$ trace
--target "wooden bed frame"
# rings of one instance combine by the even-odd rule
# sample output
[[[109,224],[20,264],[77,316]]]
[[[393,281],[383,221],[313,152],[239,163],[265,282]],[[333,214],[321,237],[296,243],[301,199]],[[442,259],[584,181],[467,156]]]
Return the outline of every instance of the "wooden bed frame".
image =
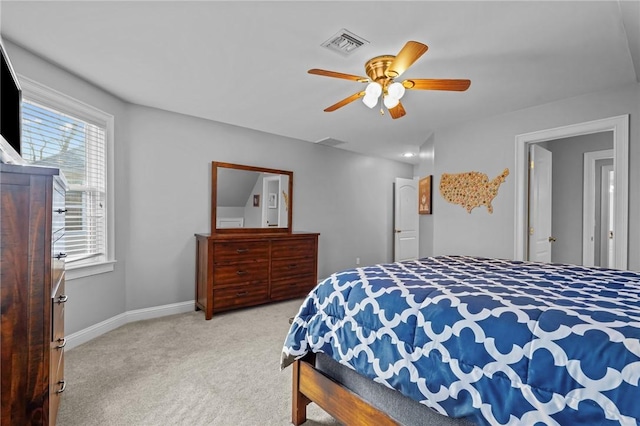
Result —
[[[308,354],[304,358],[297,360],[293,363],[292,384],[292,424],[299,426],[307,420],[307,405],[313,402],[343,424],[358,426],[366,426],[374,424],[378,426],[394,426],[399,424],[384,412],[365,401],[359,396],[319,371],[315,367],[315,354]]]

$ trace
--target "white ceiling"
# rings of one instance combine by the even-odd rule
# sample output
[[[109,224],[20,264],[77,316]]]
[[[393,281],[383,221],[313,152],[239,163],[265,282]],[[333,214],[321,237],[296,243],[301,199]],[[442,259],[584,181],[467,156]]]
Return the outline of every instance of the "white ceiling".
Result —
[[[405,161],[399,155],[408,149],[416,149],[438,128],[638,81],[640,70],[640,2],[636,1],[510,1],[410,1],[337,1],[194,1],[83,1],[1,1],[2,36],[130,102],[312,142],[330,137],[345,142],[340,148]],[[307,74],[312,67],[365,76],[364,63],[373,56],[397,53],[408,39],[426,43],[430,48],[401,78],[468,78],[473,82],[467,92],[408,91],[402,101],[408,115],[394,121],[357,101],[329,114],[322,109],[364,88],[361,83]],[[319,46],[343,27],[371,42],[347,58]]]

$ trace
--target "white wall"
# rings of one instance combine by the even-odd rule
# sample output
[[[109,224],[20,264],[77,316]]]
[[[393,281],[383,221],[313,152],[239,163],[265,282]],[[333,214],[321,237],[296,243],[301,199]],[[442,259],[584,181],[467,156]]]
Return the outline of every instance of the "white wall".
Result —
[[[454,253],[513,258],[514,250],[515,180],[514,176],[515,152],[515,136],[521,134],[630,113],[629,180],[629,269],[640,270],[640,198],[638,183],[640,179],[640,84],[635,83],[623,87],[559,101],[502,115],[461,124],[437,131],[434,138],[435,167],[434,198],[434,254]],[[484,207],[476,208],[469,214],[462,207],[446,202],[439,194],[440,174],[470,171],[480,171],[492,178],[501,173],[504,168],[509,168],[511,173],[501,187],[493,202],[494,214],[489,214]]]
[[[319,278],[334,271],[354,266],[356,257],[364,264],[392,261],[393,182],[396,177],[411,178],[413,167],[409,164],[365,156],[330,147],[322,146],[233,126],[126,103],[70,73],[57,67],[5,40],[12,62],[18,73],[98,108],[115,116],[115,217],[116,263],[114,272],[67,281],[66,332],[72,334],[129,311],[193,300],[195,276],[195,233],[210,232],[211,161],[229,162],[294,171],[293,230],[319,232]]]

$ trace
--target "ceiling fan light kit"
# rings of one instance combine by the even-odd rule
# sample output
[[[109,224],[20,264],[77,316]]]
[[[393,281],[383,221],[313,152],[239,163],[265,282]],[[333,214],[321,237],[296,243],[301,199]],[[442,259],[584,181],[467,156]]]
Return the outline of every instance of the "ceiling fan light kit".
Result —
[[[394,120],[406,114],[403,106],[400,101],[406,90],[425,90],[466,91],[470,85],[470,80],[462,79],[415,79],[405,80],[401,83],[393,81],[407,70],[414,62],[428,50],[427,45],[414,41],[408,41],[396,56],[390,55],[376,56],[365,63],[365,71],[368,77],[364,77],[319,69],[310,69],[308,73],[317,75],[350,80],[362,83],[368,83],[366,89],[352,95],[325,109],[324,112],[331,112],[348,104],[361,97],[364,104],[370,108],[374,108],[382,95],[382,102]]]

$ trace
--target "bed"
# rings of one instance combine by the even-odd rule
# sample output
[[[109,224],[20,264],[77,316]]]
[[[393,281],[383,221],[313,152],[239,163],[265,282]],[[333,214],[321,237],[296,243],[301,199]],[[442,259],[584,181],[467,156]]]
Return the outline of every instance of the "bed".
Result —
[[[333,274],[319,284],[305,299],[293,320],[282,351],[281,368],[293,365],[292,421],[296,425],[306,421],[306,404],[313,401],[345,424],[395,424],[399,423],[385,408],[363,398],[317,368],[316,359],[321,356],[350,370],[376,385],[382,385],[442,415],[467,420],[479,425],[534,424],[563,425],[637,425],[640,417],[640,272],[463,256],[437,256],[416,260],[351,269]]]

